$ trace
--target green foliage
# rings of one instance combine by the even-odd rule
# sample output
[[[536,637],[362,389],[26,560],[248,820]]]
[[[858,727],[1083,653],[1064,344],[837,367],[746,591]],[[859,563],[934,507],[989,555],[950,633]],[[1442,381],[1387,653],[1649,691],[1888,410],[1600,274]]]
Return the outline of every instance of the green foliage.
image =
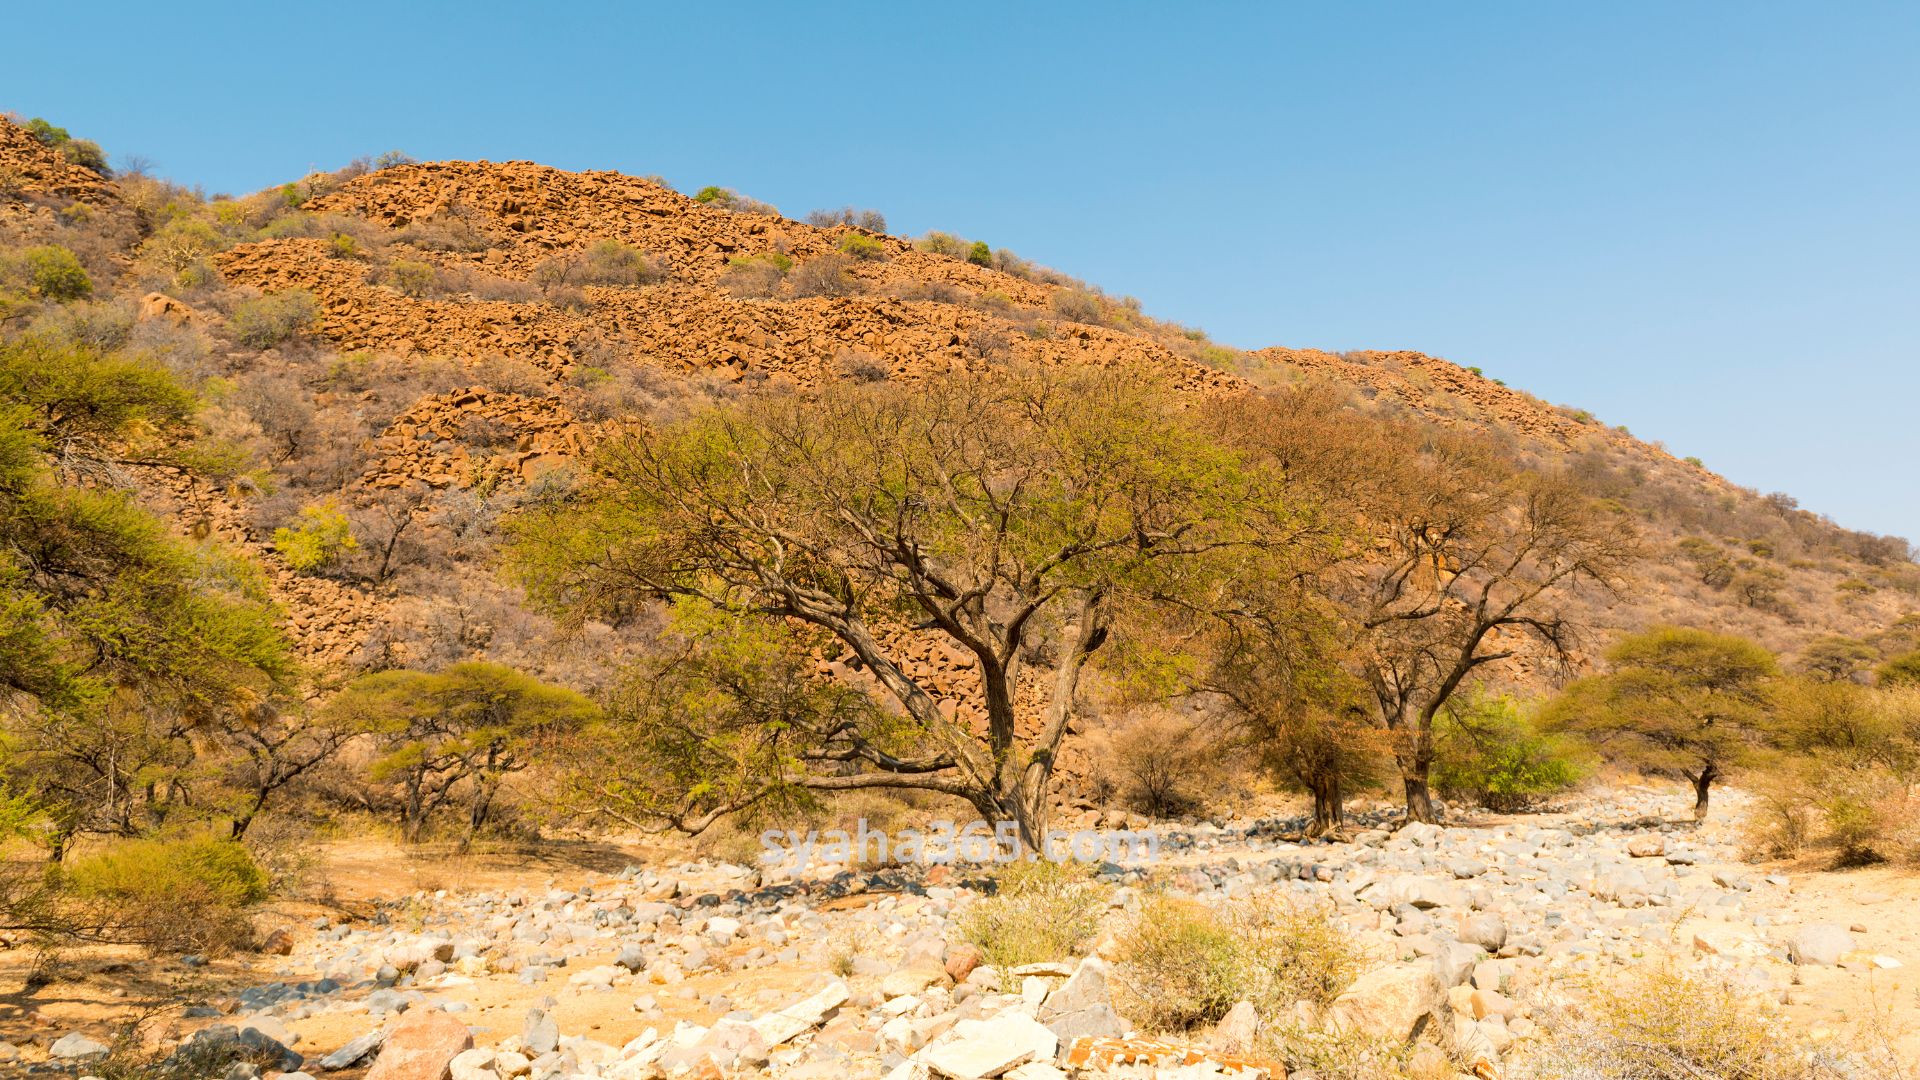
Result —
[[[1475,695],[1451,700],[1436,720],[1433,777],[1436,788],[1447,798],[1464,798],[1501,813],[1526,810],[1545,798],[1573,788],[1586,772],[1569,740],[1538,732],[1517,701],[1507,696]]]
[[[1364,954],[1358,942],[1332,923],[1326,911],[1268,897],[1217,908],[1186,898],[1153,893],[1120,935],[1115,967],[1133,1016],[1151,1030],[1182,1031],[1219,1020],[1238,1001],[1250,1001],[1265,1022],[1277,1020],[1301,1000],[1324,1006],[1340,993],[1361,970]]]
[[[203,837],[183,840],[142,839],[117,841],[98,853],[75,860],[61,873],[68,897],[84,912],[80,919],[104,927],[108,937],[145,945],[157,951],[225,952],[246,945],[251,934],[243,909],[267,897],[267,877],[241,844],[232,841]]]
[[[68,301],[82,299],[91,295],[93,286],[90,278],[72,250],[56,245],[42,245],[28,248],[21,253],[24,275],[31,292],[42,298],[57,301]]]
[[[904,753],[900,722],[879,709],[863,689],[816,677],[814,656],[825,644],[825,636],[781,620],[733,617],[700,600],[682,599],[673,605],[669,625],[654,656],[625,673],[604,720],[592,726],[569,772],[574,791],[582,805],[621,822],[668,823],[688,831],[700,832],[721,813],[739,810],[780,821],[815,805],[814,795],[797,783],[803,755],[833,730],[855,730],[870,748]]]
[[[733,193],[729,190],[716,185],[708,185],[700,189],[693,197],[694,201],[704,204],[716,204],[726,205],[732,201]]]
[[[291,568],[304,573],[315,573],[334,567],[345,555],[358,547],[347,516],[333,499],[301,508],[297,525],[277,528],[273,535],[273,546]]]
[[[320,311],[317,299],[307,290],[294,289],[248,299],[236,305],[228,320],[229,331],[243,344],[256,349],[266,349],[286,342],[313,329]]]
[[[1875,669],[1876,684],[1886,687],[1920,686],[1920,649],[1899,655],[1885,662]]]
[[[535,752],[591,723],[599,713],[586,697],[501,664],[465,661],[436,672],[393,670],[362,677],[343,690],[325,707],[324,722],[373,736],[380,749],[368,777],[396,788],[407,839],[420,840],[430,817],[465,789],[469,813],[465,838],[469,842],[487,819],[503,778],[528,767]]]
[[[1774,657],[1762,646],[1737,636],[1687,628],[1658,627],[1623,638],[1606,653],[1613,671],[1577,681],[1549,706],[1542,718],[1548,729],[1585,734],[1608,756],[1651,773],[1682,776],[1695,783],[1699,797],[1697,813],[1705,815],[1707,788],[1727,770],[1754,761],[1773,721],[1768,686],[1778,671]]]
[[[837,246],[840,252],[856,259],[875,260],[883,258],[886,250],[884,243],[877,239],[860,233],[849,233],[842,237]]]
[[[967,248],[966,261],[978,266],[989,267],[993,266],[993,254],[991,248],[983,241],[975,241]]]
[[[632,246],[610,239],[597,241],[588,247],[581,257],[580,283],[587,284],[628,286],[652,284],[665,279],[666,273],[656,262]]]
[[[81,898],[123,899],[143,896],[192,895],[235,908],[266,899],[267,877],[241,843],[205,837],[184,840],[141,839],[115,842],[98,853],[74,860],[65,871],[70,890]]]
[[[958,929],[962,939],[980,949],[984,962],[1002,972],[1029,963],[1068,960],[1082,954],[1098,932],[1110,891],[1093,877],[1089,865],[1075,862],[1055,862],[1041,859],[1011,863],[998,876],[996,894],[976,901],[958,916]]]
[[[59,151],[64,159],[73,164],[88,168],[104,176],[110,176],[104,153],[97,143],[82,139],[74,139],[67,129],[54,125],[45,119],[36,117],[26,122],[25,129],[42,143]]]
[[[184,435],[198,407],[197,397],[164,368],[148,360],[101,353],[85,347],[38,337],[27,337],[0,344],[0,403],[20,409],[19,422],[46,442],[98,444],[106,440],[133,440],[145,453],[164,436],[176,439]]]
[[[728,266],[736,268],[770,267],[781,273],[791,272],[795,264],[792,258],[780,252],[765,252],[749,256],[736,256],[729,259]]]

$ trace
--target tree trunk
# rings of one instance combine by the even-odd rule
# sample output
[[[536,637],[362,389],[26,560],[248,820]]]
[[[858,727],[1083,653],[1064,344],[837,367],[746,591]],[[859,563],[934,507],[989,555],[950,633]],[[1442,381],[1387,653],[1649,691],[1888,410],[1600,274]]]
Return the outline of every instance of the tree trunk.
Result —
[[[1410,772],[1404,776],[1407,809],[1409,820],[1430,823],[1436,822],[1437,818],[1433,804],[1426,769],[1423,765],[1417,770],[1417,774]]]
[[[1337,830],[1344,826],[1344,801],[1339,778],[1334,778],[1311,786],[1310,790],[1313,800],[1313,818],[1306,834],[1311,837],[1318,837]]]
[[[1703,821],[1708,817],[1711,785],[1717,776],[1717,771],[1711,765],[1702,770],[1698,776],[1692,778],[1696,799],[1693,815],[1696,822]]]

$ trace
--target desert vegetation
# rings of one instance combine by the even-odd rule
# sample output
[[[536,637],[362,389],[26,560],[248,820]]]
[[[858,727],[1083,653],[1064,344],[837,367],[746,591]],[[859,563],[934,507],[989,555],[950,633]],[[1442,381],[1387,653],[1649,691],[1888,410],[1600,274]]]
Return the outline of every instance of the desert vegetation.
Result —
[[[1851,532],[1466,370],[1412,354],[1241,355],[989,244],[943,233],[901,241],[872,210],[817,211],[802,223],[721,187],[685,198],[642,180],[609,197],[573,174],[540,174],[578,204],[536,244],[483,197],[412,213],[430,167],[393,155],[241,197],[208,196],[135,171],[110,179],[98,149],[48,124],[8,125],[0,236],[0,924],[41,951],[110,946],[214,958],[268,945],[267,907],[317,895],[303,857],[347,837],[379,837],[419,856],[679,831],[711,871],[765,830],[948,817],[1006,823],[1029,850],[1058,828],[1162,829],[1198,861],[1162,874],[1031,862],[922,890],[885,948],[929,919],[942,967],[896,1015],[943,1016],[967,994],[1068,994],[1064,979],[1111,979],[1111,1022],[1172,1039],[1229,1038],[1235,1052],[1340,1076],[1397,1076],[1500,1060],[1472,1038],[1539,1038],[1505,1000],[1449,1003],[1479,964],[1540,958],[1496,942],[1448,882],[1487,872],[1461,840],[1437,894],[1388,894],[1398,870],[1441,865],[1442,823],[1478,822],[1534,853],[1560,850],[1523,823],[1605,802],[1621,777],[1684,791],[1686,827],[1711,831],[1736,812],[1746,855],[1804,867],[1909,867],[1920,858],[1920,575],[1903,540]],[[1712,1031],[1645,1020],[1664,983],[1554,1000],[1580,1043],[1539,1075],[1794,1075],[1810,1054],[1748,1045],[1758,1013],[1739,993],[1680,974]],[[687,975],[693,897],[652,867],[621,879],[634,905],[687,901],[648,925]],[[1312,857],[1240,882],[1198,841],[1232,822],[1235,860],[1272,841]],[[1383,969],[1424,1004],[1403,1029],[1354,1003]],[[798,924],[712,930],[698,957],[751,933],[766,960],[798,949]],[[374,968],[380,990],[423,984],[459,961],[450,954]],[[716,897],[798,885],[768,868],[717,871]],[[901,883],[909,869],[852,860],[824,880]],[[1582,894],[1626,909],[1636,886],[1607,880]],[[442,895],[381,925],[448,919]],[[878,976],[851,946],[830,967],[846,978]],[[961,945],[994,974],[969,983]],[[1621,853],[1583,832],[1589,861]],[[1474,963],[1445,967],[1476,932]],[[1429,994],[1422,964],[1455,980]]]

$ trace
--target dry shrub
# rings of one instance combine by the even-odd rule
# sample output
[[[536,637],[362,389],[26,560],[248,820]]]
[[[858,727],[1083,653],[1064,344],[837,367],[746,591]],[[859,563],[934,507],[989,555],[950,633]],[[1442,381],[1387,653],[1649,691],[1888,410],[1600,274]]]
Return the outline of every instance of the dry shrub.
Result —
[[[1106,762],[1108,787],[1131,807],[1156,818],[1205,813],[1220,793],[1245,790],[1236,773],[1244,771],[1243,760],[1232,742],[1211,729],[1210,723],[1157,710],[1134,715],[1106,736],[1106,746],[1096,748],[1095,757]]]
[[[1009,864],[998,876],[997,894],[977,901],[959,917],[959,930],[964,940],[979,948],[986,963],[1002,971],[1030,963],[1065,960],[1082,954],[1097,933],[1110,891],[1093,877],[1091,866],[1079,862],[1032,860]]]
[[[1535,1080],[1698,1080],[1705,1077],[1726,1077],[1744,1080],[1812,1080],[1843,1075],[1817,1060],[1780,1022],[1730,982],[1710,974],[1663,966],[1646,968],[1593,984],[1576,1001],[1549,1016],[1551,1037],[1530,1071]]]
[[[223,953],[247,946],[252,936],[245,908],[267,897],[268,876],[239,843],[206,837],[186,840],[125,840],[76,861],[62,873],[67,893],[82,910],[78,922],[100,928],[103,936],[145,946],[156,952]]]
[[[1296,1002],[1326,1005],[1359,974],[1364,956],[1358,940],[1331,922],[1326,910],[1268,897],[1241,902],[1223,910],[1192,900],[1158,893],[1149,897],[1118,941],[1117,971],[1132,1017],[1151,1030],[1180,1031],[1219,1020],[1237,1001],[1250,1001],[1265,1022],[1289,1015]]]
[[[859,282],[847,272],[851,260],[841,255],[825,255],[807,261],[796,268],[791,275],[791,288],[796,297],[838,297],[852,295],[860,290]]]

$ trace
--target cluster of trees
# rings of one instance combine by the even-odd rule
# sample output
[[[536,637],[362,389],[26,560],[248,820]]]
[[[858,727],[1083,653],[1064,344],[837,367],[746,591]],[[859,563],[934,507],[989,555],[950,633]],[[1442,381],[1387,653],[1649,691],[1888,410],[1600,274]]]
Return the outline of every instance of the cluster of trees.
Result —
[[[614,443],[589,484],[521,513],[509,524],[512,563],[531,595],[567,618],[630,621],[662,604],[710,629],[682,635],[670,706],[640,694],[603,724],[610,772],[662,783],[595,783],[591,794],[610,812],[698,829],[727,814],[769,812],[835,791],[870,788],[931,790],[967,800],[988,820],[1014,820],[1030,843],[1042,829],[1062,744],[1083,725],[1083,685],[1092,669],[1160,700],[1213,700],[1315,794],[1320,825],[1340,824],[1343,784],[1381,748],[1398,769],[1411,815],[1429,821],[1435,718],[1485,668],[1525,648],[1564,657],[1572,634],[1560,605],[1574,588],[1616,588],[1638,548],[1631,524],[1560,477],[1517,468],[1483,440],[1385,423],[1358,424],[1333,395],[1304,389],[1194,407],[1177,396],[1116,374],[1009,371],[900,385],[852,385],[818,401],[773,397],[724,406]],[[956,649],[973,668],[958,684],[924,678],[907,658],[926,637]],[[799,693],[820,665],[839,663],[873,696]]]

